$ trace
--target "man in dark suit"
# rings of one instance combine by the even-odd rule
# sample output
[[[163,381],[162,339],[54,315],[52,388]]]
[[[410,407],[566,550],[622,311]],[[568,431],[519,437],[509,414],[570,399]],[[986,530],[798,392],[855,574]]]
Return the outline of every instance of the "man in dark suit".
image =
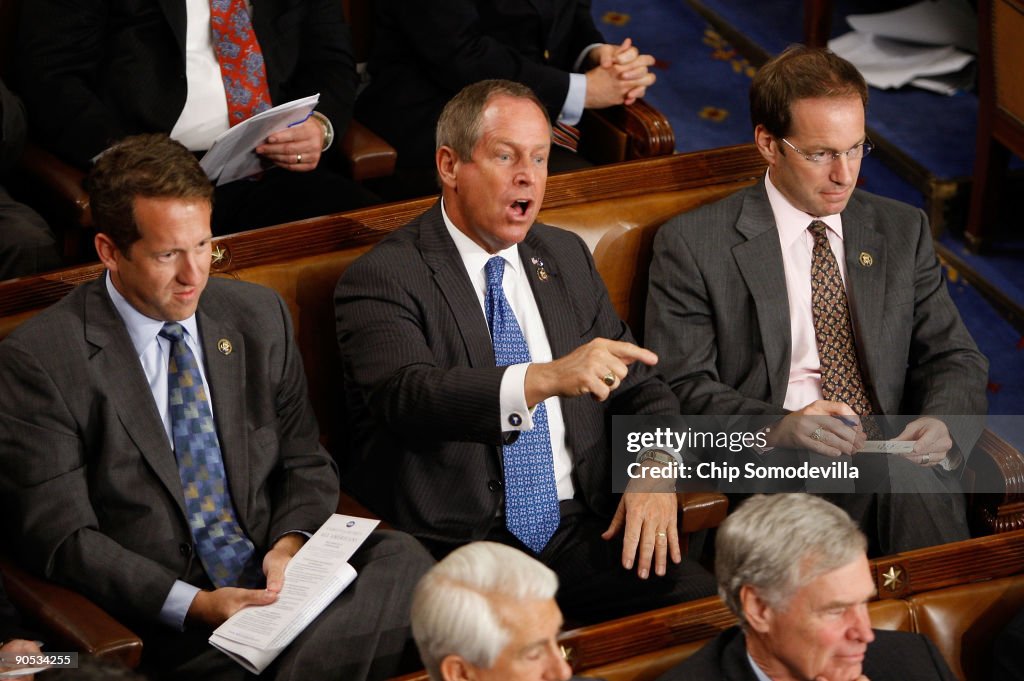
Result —
[[[275,602],[290,558],[337,507],[337,470],[320,444],[287,308],[274,292],[257,286],[208,276],[211,260],[210,205],[212,188],[190,152],[162,134],[129,137],[102,156],[90,175],[92,206],[100,231],[94,242],[108,273],[76,289],[61,302],[23,324],[0,345],[0,494],[11,507],[17,546],[28,567],[84,594],[122,618],[144,638],[144,667],[153,677],[246,678],[245,670],[206,643],[210,631],[241,608]],[[374,533],[352,559],[361,575],[269,668],[272,678],[384,678],[394,674],[407,641],[410,586],[431,562],[421,547],[404,534]]]
[[[357,102],[360,118],[398,149],[400,169],[419,169],[429,182],[433,181],[435,127],[444,105],[463,87],[483,79],[500,78],[520,82],[532,88],[547,111],[550,120],[575,125],[586,108],[603,108],[619,104],[632,104],[656,78],[648,69],[655,61],[650,55],[641,55],[628,39],[623,45],[606,45],[591,16],[590,0],[425,0],[414,4],[397,0],[376,0],[374,46],[367,66],[371,81]],[[572,154],[558,155],[557,147],[553,152],[551,171],[577,167]],[[431,193],[430,184],[420,193]]]
[[[791,48],[758,71],[750,90],[755,143],[769,166],[765,180],[711,205],[673,218],[655,237],[645,340],[663,359],[661,369],[679,399],[682,414],[778,416],[768,428],[766,457],[787,457],[796,447],[828,458],[852,453],[865,443],[858,415],[914,415],[890,429],[896,440],[915,442],[911,451],[889,456],[857,454],[852,461],[870,471],[867,477],[904,494],[836,495],[836,499],[863,523],[876,551],[883,554],[968,538],[959,478],[984,421],[961,416],[985,414],[987,363],[965,329],[943,281],[925,215],[918,209],[855,189],[861,159],[872,148],[865,132],[866,83],[853,66],[826,50]]]
[[[752,496],[717,530],[715,572],[722,598],[741,623],[721,633],[697,653],[662,676],[659,681],[927,681],[956,679],[933,644],[921,634],[872,630],[866,602],[876,593],[866,552],[866,539],[846,514],[820,498],[802,493]]]
[[[674,494],[663,493],[612,495],[608,428],[611,414],[666,414],[676,412],[675,398],[651,368],[657,356],[633,344],[628,328],[615,313],[586,245],[571,233],[534,222],[543,199],[551,129],[543,108],[529,88],[509,81],[485,81],[465,88],[446,108],[438,126],[437,170],[443,184],[441,202],[384,240],[345,271],[335,294],[339,338],[352,440],[343,465],[353,492],[370,508],[397,527],[415,534],[439,556],[468,541],[486,538],[528,549],[559,574],[564,586],[558,597],[570,617],[592,617],[638,610],[711,593],[710,576],[680,555]]]
[[[211,3],[205,0],[91,0],[84,2],[61,0],[35,0],[21,3],[18,58],[21,91],[30,115],[33,138],[67,162],[85,169],[99,153],[128,134],[166,132],[198,154],[208,149],[217,135],[228,129],[230,102],[224,80],[232,67],[221,63],[220,47],[212,27]],[[301,124],[274,133],[257,151],[272,169],[257,180],[236,181],[218,188],[214,219],[215,232],[224,233],[334,212],[364,204],[367,198],[356,185],[331,168],[340,146],[330,144],[348,128],[355,97],[356,79],[348,29],[338,0],[218,0],[215,4],[252,17],[244,22],[255,36],[258,67],[254,72],[264,71],[269,103],[275,105],[319,93],[318,113]]]

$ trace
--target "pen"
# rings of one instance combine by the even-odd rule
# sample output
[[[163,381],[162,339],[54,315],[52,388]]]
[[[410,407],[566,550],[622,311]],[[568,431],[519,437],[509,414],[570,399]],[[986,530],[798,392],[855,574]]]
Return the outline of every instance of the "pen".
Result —
[[[855,420],[849,417],[840,415],[834,415],[834,418],[836,418],[846,425],[852,427],[856,427],[857,423]]]

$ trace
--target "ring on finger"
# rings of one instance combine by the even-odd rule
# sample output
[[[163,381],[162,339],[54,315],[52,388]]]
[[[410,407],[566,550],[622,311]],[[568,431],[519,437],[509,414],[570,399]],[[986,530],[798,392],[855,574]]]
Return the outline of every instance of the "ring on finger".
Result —
[[[602,377],[603,382],[609,387],[613,386],[616,380],[616,377],[613,372],[609,372]]]
[[[824,438],[824,431],[822,427],[818,426],[810,435],[811,439],[818,441],[822,441]]]
[[[661,540],[666,539],[667,537],[667,533],[663,531],[660,531],[656,532],[656,539]]]
[[[926,453],[922,456],[921,460],[921,464],[925,464],[929,463],[930,459],[930,453]]]
[[[297,153],[296,156],[296,164],[301,164],[302,162],[302,157],[301,153]]]

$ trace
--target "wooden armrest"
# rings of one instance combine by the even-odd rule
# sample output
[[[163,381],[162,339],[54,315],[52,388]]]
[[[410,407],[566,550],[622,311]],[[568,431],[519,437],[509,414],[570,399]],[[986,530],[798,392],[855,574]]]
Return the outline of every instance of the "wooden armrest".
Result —
[[[999,533],[1024,528],[1024,454],[986,428],[982,433],[967,463],[965,481],[969,479],[972,485],[967,488],[974,498],[972,509],[976,516],[973,520],[981,525],[982,531]]]
[[[44,189],[57,206],[63,217],[73,224],[83,228],[92,227],[92,219],[88,194],[83,187],[85,172],[64,162],[49,152],[33,144],[27,144],[20,162],[22,170]]]
[[[32,575],[11,563],[6,557],[0,557],[0,568],[10,600],[31,625],[42,628],[40,633],[47,638],[48,650],[73,650],[108,659],[115,659],[132,668],[137,667],[141,658],[142,640],[88,599],[73,591]]]
[[[383,139],[357,121],[353,119],[341,140],[341,151],[348,162],[351,176],[357,181],[393,175],[397,158],[397,151]]]
[[[629,106],[621,105],[599,110],[586,110],[580,124],[581,132],[580,153],[592,161],[601,164],[669,155],[675,152],[675,137],[670,123],[664,115],[641,98]]]
[[[677,496],[678,507],[682,516],[680,534],[686,534],[716,527],[724,521],[728,511],[728,500],[725,495],[717,492],[679,492]]]

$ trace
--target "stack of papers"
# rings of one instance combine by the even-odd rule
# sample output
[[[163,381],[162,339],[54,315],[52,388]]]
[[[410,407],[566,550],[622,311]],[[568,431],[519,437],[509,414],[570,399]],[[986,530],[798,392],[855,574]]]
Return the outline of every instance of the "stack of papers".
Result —
[[[973,83],[973,52],[977,51],[976,16],[966,0],[923,0],[902,9],[871,15],[849,15],[846,20],[854,30],[829,42],[830,49],[853,63],[860,70],[868,84],[883,89],[897,88],[909,84],[945,94],[952,94],[957,90],[971,87]]]

